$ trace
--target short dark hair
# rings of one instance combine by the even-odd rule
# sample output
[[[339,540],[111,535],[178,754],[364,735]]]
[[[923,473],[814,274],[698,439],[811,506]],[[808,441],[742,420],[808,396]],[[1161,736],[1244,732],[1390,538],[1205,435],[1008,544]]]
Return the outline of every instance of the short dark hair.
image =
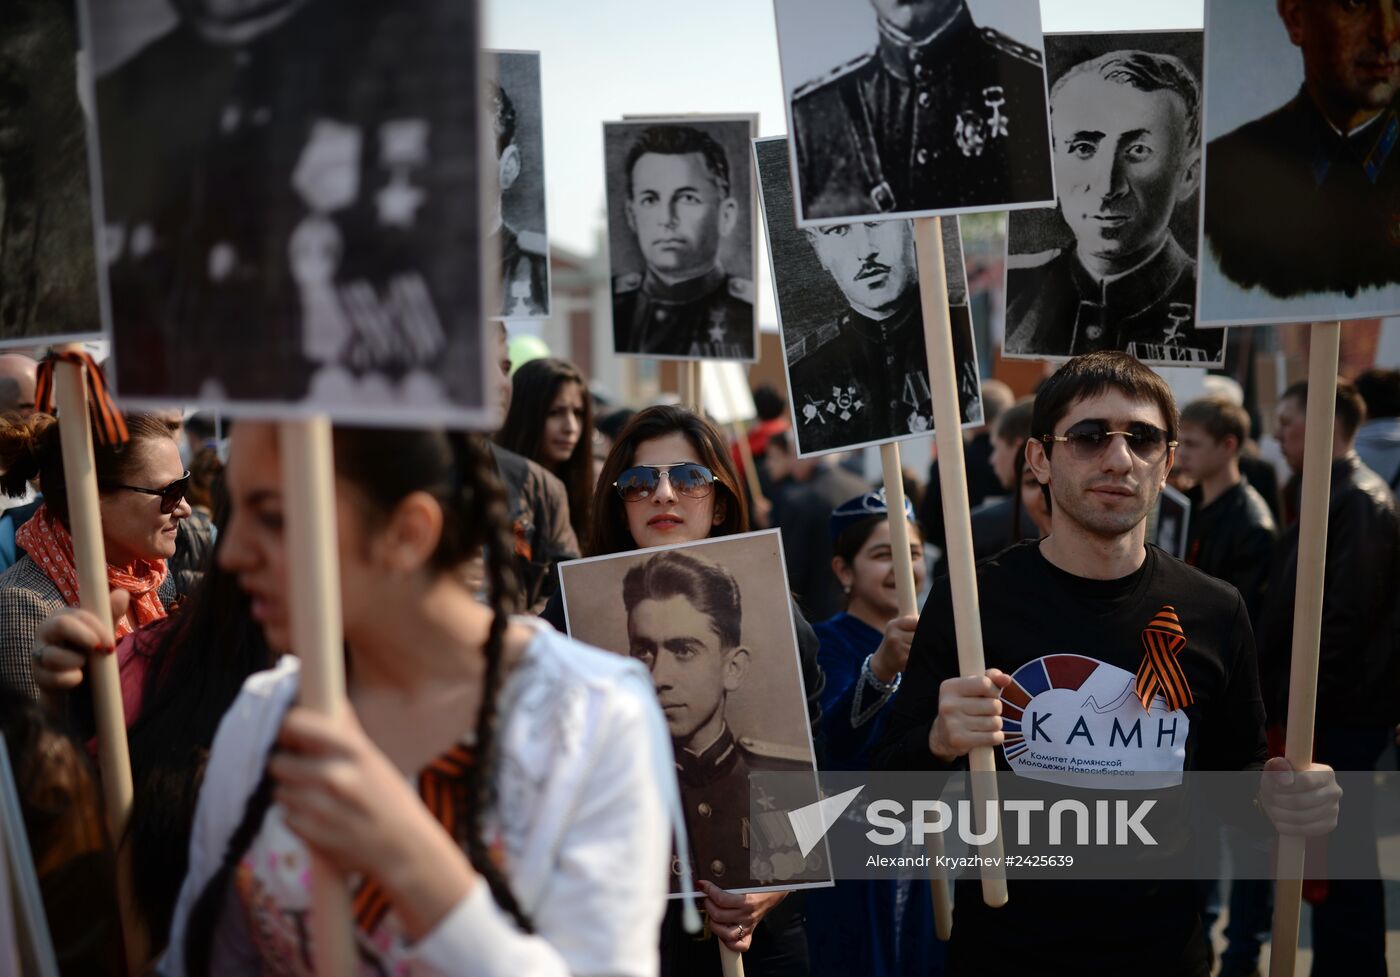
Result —
[[[1076,402],[1113,389],[1135,400],[1153,402],[1163,415],[1169,441],[1177,441],[1179,425],[1178,411],[1170,388],[1162,378],[1131,355],[1118,351],[1101,351],[1078,356],[1064,363],[1040,388],[1035,396],[1031,426],[1032,437],[1038,438],[1055,433],[1055,428]],[[1046,444],[1047,455],[1051,447]]]
[[[1136,50],[1112,52],[1073,66],[1055,82],[1050,93],[1051,102],[1068,82],[1079,75],[1095,72],[1103,79],[1132,87],[1144,92],[1166,90],[1177,94],[1183,101],[1186,113],[1188,144],[1191,148],[1199,147],[1201,140],[1201,87],[1195,76],[1180,59],[1172,56]]]
[[[1335,412],[1344,437],[1350,440],[1367,418],[1367,405],[1360,395],[1356,386],[1346,378],[1338,377]],[[1280,401],[1292,399],[1296,401],[1306,409],[1307,401],[1308,382],[1304,380],[1289,386],[1280,397]]]
[[[760,421],[770,421],[781,417],[787,405],[785,398],[771,384],[763,383],[753,390],[753,397],[757,415]]]
[[[673,155],[701,154],[722,196],[727,197],[730,192],[730,169],[727,155],[721,145],[710,135],[690,126],[676,125],[650,126],[644,130],[629,150],[625,163],[626,192],[629,199],[633,196],[633,174],[635,166],[642,156],[648,154]]]
[[[623,580],[623,603],[629,616],[644,599],[662,600],[679,596],[688,600],[710,620],[723,648],[736,648],[741,642],[742,600],[738,584],[729,571],[718,565],[683,552],[674,550],[660,553],[629,569]]]
[[[1355,379],[1355,387],[1365,403],[1367,417],[1371,419],[1400,417],[1400,370],[1375,368],[1364,372]]]
[[[997,417],[993,430],[993,436],[1004,442],[1023,446],[1031,435],[1034,397],[1026,397],[1007,408]]]
[[[1247,441],[1251,427],[1250,415],[1242,406],[1222,396],[1208,396],[1192,401],[1181,410],[1181,422],[1191,424],[1202,429],[1216,442],[1221,442],[1227,437],[1235,437],[1238,451]]]
[[[510,145],[514,143],[517,124],[517,115],[512,101],[504,90],[497,82],[487,80],[486,91],[496,142],[496,153],[498,160]]]

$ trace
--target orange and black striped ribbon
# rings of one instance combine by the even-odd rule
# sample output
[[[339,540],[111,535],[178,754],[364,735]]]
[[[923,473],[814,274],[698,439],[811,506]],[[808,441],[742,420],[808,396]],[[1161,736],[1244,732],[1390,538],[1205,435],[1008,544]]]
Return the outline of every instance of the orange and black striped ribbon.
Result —
[[[64,361],[84,369],[86,380],[86,397],[95,441],[110,448],[119,446],[129,441],[129,434],[122,414],[112,398],[102,371],[90,355],[80,349],[52,350],[40,363],[37,374],[35,409],[41,413],[53,414],[54,368],[57,361]]]
[[[1185,635],[1173,606],[1165,604],[1143,632],[1142,637],[1145,653],[1137,674],[1136,693],[1149,713],[1152,700],[1159,693],[1163,695],[1170,710],[1175,711],[1191,704],[1193,698],[1187,679],[1176,658],[1186,643]]]
[[[475,762],[475,752],[459,743],[424,769],[419,778],[419,793],[425,805],[447,832],[455,838],[462,838],[466,829],[468,812],[468,775]],[[354,895],[353,908],[356,925],[362,933],[371,934],[381,923],[392,907],[387,895],[377,881],[366,877]]]

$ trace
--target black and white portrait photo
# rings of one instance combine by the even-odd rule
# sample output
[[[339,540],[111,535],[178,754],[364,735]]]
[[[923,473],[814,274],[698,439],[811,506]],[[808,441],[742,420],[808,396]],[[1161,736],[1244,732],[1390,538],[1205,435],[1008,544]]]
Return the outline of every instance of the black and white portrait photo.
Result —
[[[1210,0],[1206,5],[1206,77],[1202,263],[1199,302],[1200,320],[1220,324],[1250,324],[1382,317],[1400,314],[1400,33],[1392,0],[1284,0],[1250,3]]]
[[[74,0],[5,0],[0,7],[0,344],[25,345],[56,339],[99,335],[102,330],[99,308],[84,115],[78,98],[78,36]]]
[[[604,124],[614,342],[616,353],[667,359],[756,360],[757,326],[754,308],[754,193],[748,144],[757,127],[752,116],[727,118],[699,116],[689,118],[624,121]]]
[[[488,215],[488,231],[495,239],[494,251],[501,263],[500,309],[494,317],[511,320],[548,318],[550,311],[550,278],[546,214],[540,62],[539,52],[485,51],[487,81],[484,85],[487,117],[493,127],[499,197]]]
[[[1052,204],[1054,199],[1039,0],[774,0],[800,226],[829,222],[1009,209]]]
[[[912,221],[900,220],[831,225],[802,229],[794,224],[786,138],[757,139],[754,144],[786,362],[791,409],[799,455],[804,456],[930,435],[935,430]],[[952,217],[941,221],[962,424],[980,423],[982,416],[980,387],[958,221]]]
[[[1009,357],[1057,359],[1100,350],[1123,350],[1152,365],[1218,366],[1224,363],[1225,330],[1197,330],[1195,313],[1201,147],[1200,127],[1202,32],[1171,32],[1050,34],[1045,39],[1051,86],[1051,120],[1059,206],[1010,214],[1008,234],[1006,337],[1003,352]]]
[[[497,398],[489,386],[482,313],[494,302],[496,274],[483,285],[483,162],[491,156],[484,140],[476,4],[444,0],[179,0],[162,10],[143,0],[87,0],[96,78],[104,243],[117,388],[128,403],[200,400],[206,406],[244,414],[326,412],[339,419],[381,424],[416,422],[490,426]],[[147,22],[152,34],[135,47],[132,32]]]
[[[781,778],[801,795],[774,798],[773,817],[752,824],[750,774],[816,771],[799,656],[778,531],[772,530],[559,564],[569,635],[590,645],[630,656],[650,672],[673,744],[694,876],[734,892],[802,886],[830,879],[822,847],[803,859],[785,813],[817,799],[815,778]],[[671,888],[679,894],[679,870]]]

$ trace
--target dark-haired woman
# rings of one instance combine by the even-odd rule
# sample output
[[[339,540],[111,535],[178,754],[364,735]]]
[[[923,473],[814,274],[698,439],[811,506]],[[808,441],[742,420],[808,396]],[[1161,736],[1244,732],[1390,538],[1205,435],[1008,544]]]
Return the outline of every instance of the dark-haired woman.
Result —
[[[179,522],[191,513],[183,495],[188,476],[181,462],[177,443],[165,423],[146,413],[126,415],[130,439],[121,449],[95,445],[94,460],[99,491],[101,524],[109,585],[130,594],[130,606],[116,628],[118,638],[165,616],[177,590],[165,563],[175,552]],[[0,492],[14,498],[23,496],[30,481],[37,479],[45,500],[33,517],[16,531],[16,542],[27,554],[0,576],[0,683],[37,697],[38,691],[31,674],[37,629],[54,610],[79,603],[58,421],[47,415],[37,414],[21,419],[12,414],[0,419]]]
[[[500,445],[541,465],[563,482],[567,490],[570,520],[579,541],[587,538],[594,477],[592,400],[583,376],[574,365],[559,359],[543,358],[525,362],[513,374],[510,407],[503,426],[495,438]]]
[[[637,413],[620,432],[602,468],[595,493],[589,555],[600,555],[746,532],[749,528],[747,504],[722,434],[708,421],[682,406],[656,406]],[[752,973],[772,977],[808,974],[809,969],[800,899],[784,899],[785,893],[732,894],[703,878],[698,884],[707,896],[704,904],[711,930],[731,949],[746,954],[746,965]],[[710,977],[719,972],[718,952],[712,940],[698,941],[684,931],[679,910],[672,906],[662,931],[662,971],[670,977],[695,974]],[[817,722],[822,679],[816,660],[816,638],[794,604],[810,717]],[[564,624],[556,601],[544,615],[560,628]]]
[[[831,513],[830,530],[833,546],[832,570],[847,597],[847,610],[813,626],[820,640],[820,661],[827,680],[822,700],[827,769],[868,770],[870,749],[878,741],[907,661],[918,617],[899,615],[894,556],[884,494],[872,492],[849,500]],[[808,935],[815,975],[826,977],[856,973],[878,977],[941,973],[942,952],[933,935],[931,899],[927,883],[916,879],[893,880],[842,880],[834,887],[807,893]],[[906,503],[916,593],[924,579],[923,539],[911,505]]]
[[[669,746],[646,671],[636,663],[587,648],[508,613],[501,602],[511,593],[503,496],[486,447],[466,436],[388,430],[337,432],[335,441],[342,619],[347,648],[350,710],[337,720],[295,706],[300,667],[294,657],[248,680],[217,732],[199,799],[185,878],[161,971],[166,974],[313,973],[315,956],[303,924],[310,906],[306,866],[312,849],[347,877],[353,892],[361,974],[479,975],[653,974],[671,850],[668,810],[676,804]],[[287,547],[276,428],[242,422],[234,433],[227,473],[232,511],[219,545],[219,565],[236,576],[271,646],[287,648],[290,638]],[[459,577],[463,564],[485,549],[492,605],[479,602]]]

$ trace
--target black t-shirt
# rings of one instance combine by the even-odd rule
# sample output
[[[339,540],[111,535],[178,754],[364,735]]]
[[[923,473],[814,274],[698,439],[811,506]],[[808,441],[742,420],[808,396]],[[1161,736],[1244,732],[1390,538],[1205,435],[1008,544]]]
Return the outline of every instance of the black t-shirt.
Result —
[[[1170,788],[1184,770],[1241,770],[1262,765],[1266,755],[1263,712],[1250,624],[1238,591],[1149,546],[1141,568],[1118,580],[1087,580],[1058,569],[1041,555],[1039,542],[1024,542],[979,565],[978,584],[985,662],[1017,680],[1002,694],[1005,744],[995,750],[998,769],[1037,781],[1089,786],[1111,776],[1120,790],[1126,778],[1141,781],[1141,789]],[[1193,881],[1009,881],[1010,904],[996,911],[984,906],[976,879],[958,882],[951,960],[954,974],[968,972],[966,960],[977,959],[976,973],[997,973],[998,959],[1009,972],[1207,974]],[[943,769],[927,746],[942,681],[959,675],[949,581],[937,581],[921,616],[904,679],[873,763],[878,769]],[[1132,689],[1144,652],[1143,633],[1165,608],[1173,609],[1186,640],[1176,658],[1189,684],[1193,702],[1174,712],[1160,699],[1146,712]]]

